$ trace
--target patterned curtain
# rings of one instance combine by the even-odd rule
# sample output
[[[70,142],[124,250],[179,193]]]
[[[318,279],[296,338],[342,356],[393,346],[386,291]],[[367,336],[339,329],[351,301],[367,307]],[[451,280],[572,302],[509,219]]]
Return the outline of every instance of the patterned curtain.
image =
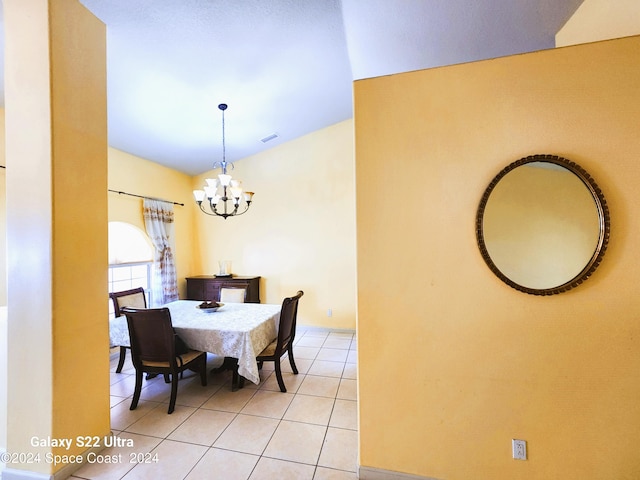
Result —
[[[146,230],[154,246],[154,264],[152,286],[152,307],[159,306],[178,299],[177,276],[172,249],[174,213],[172,204],[155,200],[144,199],[143,212]]]

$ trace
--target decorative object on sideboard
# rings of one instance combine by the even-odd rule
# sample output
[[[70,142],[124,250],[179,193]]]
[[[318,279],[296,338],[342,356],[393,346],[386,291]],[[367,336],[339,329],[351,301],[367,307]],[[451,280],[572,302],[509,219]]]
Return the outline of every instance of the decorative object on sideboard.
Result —
[[[215,275],[218,277],[231,277],[232,275],[231,268],[232,262],[229,260],[221,260],[218,262],[219,266],[219,272]]]
[[[232,179],[232,176],[226,172],[229,167],[233,170],[234,164],[226,161],[225,126],[224,112],[227,108],[227,104],[221,104],[217,106],[222,112],[222,161],[213,163],[214,169],[220,167],[222,172],[217,179],[205,179],[207,184],[203,190],[194,190],[193,193],[196,201],[201,211],[208,215],[215,216],[219,216],[225,219],[231,216],[236,216],[244,214],[249,208],[251,204],[254,192],[243,192],[240,181]],[[239,207],[244,200],[243,209]],[[208,204],[208,208],[205,208],[204,203]]]

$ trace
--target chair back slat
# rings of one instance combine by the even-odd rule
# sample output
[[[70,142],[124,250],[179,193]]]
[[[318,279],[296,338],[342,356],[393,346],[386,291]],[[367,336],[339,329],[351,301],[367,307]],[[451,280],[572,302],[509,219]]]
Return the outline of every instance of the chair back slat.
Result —
[[[232,287],[228,287],[224,286],[220,290],[219,301],[223,303],[245,303],[247,288]]]
[[[131,341],[132,359],[135,366],[139,362],[166,362],[175,363],[175,340],[169,308],[147,309],[133,309],[125,306],[122,311],[126,316]]]
[[[294,297],[288,297],[283,300],[281,309],[277,344],[276,349],[276,355],[279,356],[295,338],[295,333],[297,318],[298,302],[303,294],[301,290]]]
[[[122,315],[122,308],[127,307],[138,309],[142,309],[147,308],[146,298],[144,289],[141,287],[118,292],[111,292],[109,296],[113,302],[115,317],[118,317]]]

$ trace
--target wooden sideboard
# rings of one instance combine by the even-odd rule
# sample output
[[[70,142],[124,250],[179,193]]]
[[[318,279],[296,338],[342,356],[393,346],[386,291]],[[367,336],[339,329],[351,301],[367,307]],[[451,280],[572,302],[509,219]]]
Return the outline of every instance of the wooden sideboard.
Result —
[[[217,301],[219,297],[220,288],[224,287],[247,288],[246,299],[246,303],[260,303],[260,276],[242,276],[220,277],[209,275],[202,275],[200,276],[186,277],[187,285],[187,299],[192,300],[198,300]]]

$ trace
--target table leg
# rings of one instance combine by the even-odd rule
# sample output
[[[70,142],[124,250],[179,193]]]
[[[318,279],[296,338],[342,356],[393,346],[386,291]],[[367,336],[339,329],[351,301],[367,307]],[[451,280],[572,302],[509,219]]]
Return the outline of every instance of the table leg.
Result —
[[[224,357],[223,363],[218,367],[211,370],[211,373],[218,374],[216,373],[221,373],[225,371],[230,370],[232,371],[237,368],[237,359],[232,357]]]
[[[234,392],[241,388],[243,388],[245,379],[238,374],[238,359],[231,357],[225,357],[221,366],[218,367],[211,370],[211,372],[215,374],[224,372],[224,371],[228,370],[232,371],[232,383],[231,388]]]

